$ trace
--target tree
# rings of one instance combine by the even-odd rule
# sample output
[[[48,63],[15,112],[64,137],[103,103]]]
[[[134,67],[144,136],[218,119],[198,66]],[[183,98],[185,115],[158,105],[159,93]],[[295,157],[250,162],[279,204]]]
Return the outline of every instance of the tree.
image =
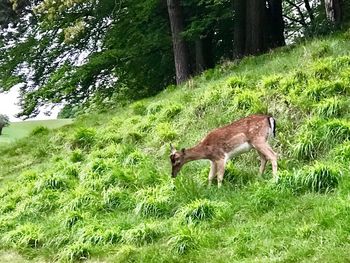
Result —
[[[187,80],[190,76],[190,71],[189,56],[186,43],[182,35],[184,28],[184,19],[182,15],[182,9],[180,0],[167,0],[167,4],[171,28],[173,47],[174,58],[175,62],[176,78],[176,83],[179,84]]]
[[[338,26],[341,24],[343,15],[342,12],[342,0],[324,0],[325,6],[326,15],[328,20],[335,25]]]
[[[4,127],[8,126],[10,124],[9,119],[10,118],[6,115],[2,114],[0,114],[0,135],[2,135],[2,131]]]
[[[234,0],[234,11],[235,15],[234,20],[234,57],[241,57],[245,55],[258,54],[263,52],[269,49],[285,45],[284,28],[284,22],[282,14],[282,0],[270,0],[266,1],[260,0]]]

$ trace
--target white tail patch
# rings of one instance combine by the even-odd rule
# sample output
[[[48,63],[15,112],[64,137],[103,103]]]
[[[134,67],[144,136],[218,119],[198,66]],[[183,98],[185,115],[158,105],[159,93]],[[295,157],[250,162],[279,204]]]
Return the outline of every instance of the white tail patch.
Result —
[[[269,134],[271,137],[275,137],[275,122],[274,118],[270,117],[267,119],[269,120],[270,128]]]

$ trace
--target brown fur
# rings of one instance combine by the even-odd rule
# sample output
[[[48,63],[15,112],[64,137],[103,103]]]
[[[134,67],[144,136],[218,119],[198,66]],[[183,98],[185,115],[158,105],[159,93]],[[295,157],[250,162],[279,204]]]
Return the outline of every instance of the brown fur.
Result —
[[[267,160],[270,160],[273,166],[273,172],[276,180],[277,178],[277,156],[275,152],[273,152],[267,141],[268,137],[271,136],[273,131],[269,120],[270,116],[264,115],[252,115],[236,121],[230,124],[213,130],[200,142],[195,146],[191,148],[178,151],[172,148],[171,158],[172,166],[172,176],[175,177],[183,165],[190,161],[201,159],[207,159],[212,162],[211,171],[209,175],[209,184],[218,173],[218,182],[220,187],[223,176],[224,168],[230,152],[237,150],[237,154],[239,154],[240,147],[249,146],[257,150],[261,158],[260,175],[264,171]]]

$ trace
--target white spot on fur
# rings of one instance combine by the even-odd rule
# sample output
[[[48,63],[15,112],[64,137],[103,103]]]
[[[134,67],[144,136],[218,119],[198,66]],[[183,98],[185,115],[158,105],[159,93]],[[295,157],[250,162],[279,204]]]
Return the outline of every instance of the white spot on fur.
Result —
[[[251,144],[250,144],[247,142],[244,143],[237,146],[231,151],[227,153],[225,153],[225,162],[234,156],[235,156],[248,151],[252,148]]]

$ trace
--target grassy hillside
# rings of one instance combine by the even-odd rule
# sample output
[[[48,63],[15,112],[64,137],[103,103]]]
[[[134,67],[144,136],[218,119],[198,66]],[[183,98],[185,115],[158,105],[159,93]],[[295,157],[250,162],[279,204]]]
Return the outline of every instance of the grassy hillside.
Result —
[[[6,127],[3,129],[3,133],[0,137],[0,144],[3,143],[7,143],[12,142],[18,139],[28,136],[35,128],[40,127],[46,127],[50,129],[57,128],[72,123],[72,120],[68,119],[62,119],[58,120],[38,120],[30,121],[16,122],[12,122],[10,126]]]
[[[106,114],[83,116],[73,124],[55,131],[37,132],[29,137],[0,150],[0,168],[2,180],[0,184],[0,249],[3,255],[17,253],[29,260],[69,262],[87,258],[94,262],[205,262],[281,262],[347,262],[350,257],[350,182],[349,174],[350,139],[350,33],[346,32],[335,36],[281,49],[258,57],[245,58],[238,63],[226,63],[197,77],[181,87],[172,87],[155,97],[140,101]],[[280,181],[272,183],[270,166],[263,181],[256,178],[259,165],[258,155],[253,151],[237,158],[228,164],[222,189],[207,188],[208,161],[197,161],[186,165],[176,180],[170,179],[169,141],[180,148],[194,145],[210,130],[249,114],[269,112],[277,119],[277,138],[271,142],[279,157],[279,169]]]

